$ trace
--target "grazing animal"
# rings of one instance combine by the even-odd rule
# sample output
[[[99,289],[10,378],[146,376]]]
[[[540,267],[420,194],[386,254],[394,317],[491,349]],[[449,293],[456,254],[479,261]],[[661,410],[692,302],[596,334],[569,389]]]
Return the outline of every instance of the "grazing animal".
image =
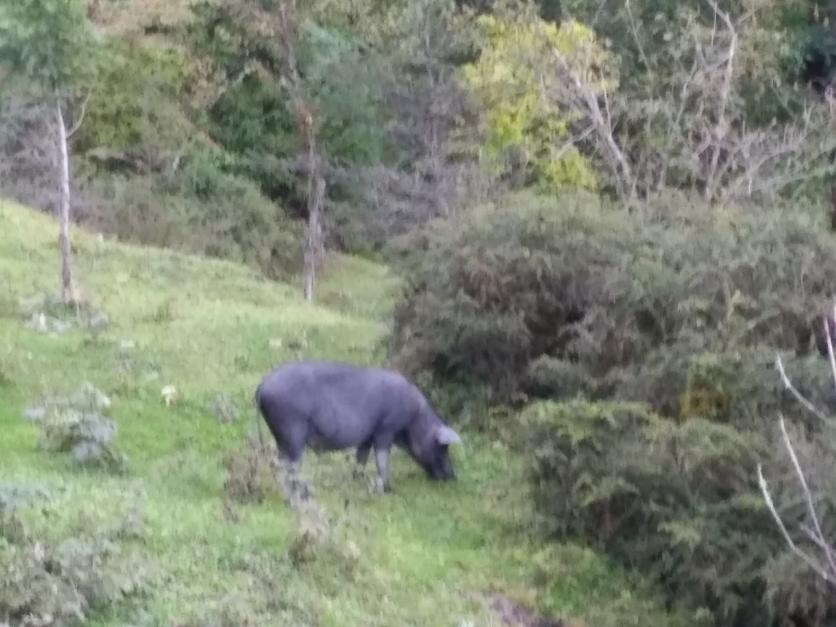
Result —
[[[256,390],[256,400],[259,410],[276,441],[281,457],[289,461],[292,469],[297,469],[306,447],[316,451],[330,451],[356,447],[356,460],[362,467],[366,464],[370,451],[374,448],[380,488],[390,492],[389,465],[391,447],[395,445],[404,450],[435,480],[455,480],[455,471],[448,452],[449,445],[462,443],[460,436],[442,420],[418,388],[397,372],[377,367],[362,367],[333,362],[302,361],[281,366],[265,376]]]

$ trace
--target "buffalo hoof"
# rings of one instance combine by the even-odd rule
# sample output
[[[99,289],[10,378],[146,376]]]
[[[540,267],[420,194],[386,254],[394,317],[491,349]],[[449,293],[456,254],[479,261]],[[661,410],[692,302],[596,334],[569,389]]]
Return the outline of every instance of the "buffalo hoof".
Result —
[[[393,490],[390,485],[384,483],[380,477],[375,477],[370,483],[369,487],[370,493],[375,494],[393,493]]]

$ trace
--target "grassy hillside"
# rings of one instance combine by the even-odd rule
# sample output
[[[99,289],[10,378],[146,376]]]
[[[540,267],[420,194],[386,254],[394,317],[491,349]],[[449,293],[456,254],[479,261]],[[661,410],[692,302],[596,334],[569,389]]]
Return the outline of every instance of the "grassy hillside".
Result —
[[[0,203],[0,489],[34,485],[48,490],[50,499],[25,512],[34,532],[47,540],[61,539],[139,510],[144,521],[138,537],[122,542],[121,550],[141,557],[149,577],[142,592],[128,601],[102,607],[94,613],[96,625],[438,625],[500,625],[512,606],[497,595],[588,625],[667,624],[664,616],[632,580],[587,550],[566,546],[546,550],[530,528],[521,461],[501,446],[466,433],[466,446],[456,451],[460,480],[451,485],[433,485],[400,451],[393,454],[394,495],[371,496],[364,481],[350,478],[350,453],[306,458],[305,471],[334,522],[345,551],[322,550],[298,564],[287,553],[297,535],[294,515],[277,495],[258,505],[224,504],[224,455],[240,447],[254,424],[253,391],[261,376],[275,364],[300,357],[326,357],[364,363],[383,361],[374,349],[384,330],[388,288],[395,282],[382,268],[353,259],[333,258],[322,285],[322,307],[303,304],[296,286],[269,283],[242,266],[101,240],[90,234],[75,234],[78,276],[84,295],[110,317],[107,329],[44,333],[26,327],[22,312],[27,299],[58,291],[56,227],[50,217]],[[112,398],[111,414],[119,428],[117,444],[129,457],[125,473],[77,469],[66,456],[39,450],[37,426],[21,418],[25,407],[45,393],[71,392],[88,380]],[[213,413],[210,405],[220,392],[231,397],[241,411],[237,421],[223,424]],[[179,397],[170,408],[162,402],[161,387],[174,384]]]

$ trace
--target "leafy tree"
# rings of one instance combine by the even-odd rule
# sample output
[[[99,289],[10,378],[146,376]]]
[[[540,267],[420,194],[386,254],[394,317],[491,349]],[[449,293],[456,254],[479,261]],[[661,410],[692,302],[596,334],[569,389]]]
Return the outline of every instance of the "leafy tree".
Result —
[[[390,78],[389,92],[404,104],[392,104],[397,117],[398,130],[412,142],[412,150],[406,149],[406,156],[417,161],[428,159],[431,176],[438,176],[443,160],[444,145],[454,127],[459,95],[456,84],[458,67],[457,61],[465,55],[472,42],[473,30],[467,17],[457,10],[452,0],[418,0],[401,7],[396,5],[384,18],[384,25],[380,34],[385,57],[397,70]]]
[[[197,20],[190,28],[190,40],[197,53],[205,58],[215,68],[215,94],[210,99],[209,110],[212,136],[242,157],[267,192],[274,196],[289,193],[281,187],[281,181],[272,181],[257,174],[258,159],[293,156],[304,144],[296,133],[296,120],[287,92],[288,84],[277,80],[286,58],[275,28],[256,3],[239,0],[223,4],[203,2],[196,5]],[[389,158],[390,150],[382,120],[387,118],[379,85],[384,70],[358,34],[343,25],[339,15],[328,21],[305,2],[298,12],[297,36],[295,56],[301,80],[320,119],[319,138],[324,158],[334,163],[371,165]],[[294,171],[294,163],[285,166]]]
[[[103,60],[89,89],[97,96],[90,100],[84,124],[77,134],[74,143],[77,155],[84,156],[97,149],[122,156],[141,154],[142,160],[156,164],[183,150],[195,135],[195,127],[184,104],[187,79],[185,54],[171,46],[150,44],[140,41],[109,39],[101,49]]]
[[[452,0],[416,0],[408,3],[394,2],[387,11],[367,16],[359,29],[385,65],[392,69],[380,81],[387,110],[391,112],[392,121],[389,125],[398,160],[364,172],[357,194],[357,205],[371,208],[369,219],[388,236],[401,233],[432,218],[451,214],[465,197],[470,201],[477,186],[472,184],[474,160],[469,153],[474,143],[466,120],[473,117],[465,86],[461,83],[461,66],[471,53],[475,34],[471,15],[458,9]]]
[[[191,32],[197,50],[207,55],[218,70],[217,98],[210,109],[213,136],[239,156],[237,170],[258,180],[272,199],[287,199],[287,205],[309,221],[305,289],[306,297],[313,298],[312,271],[318,264],[311,260],[323,258],[326,204],[330,207],[340,191],[338,185],[353,177],[341,177],[342,171],[375,165],[391,156],[390,145],[386,138],[380,83],[374,55],[368,53],[359,37],[338,20],[326,24],[316,9],[321,6],[280,1],[271,5],[248,0],[241,0],[220,6],[206,2],[198,5],[198,24]]]
[[[477,61],[465,68],[464,79],[484,104],[485,150],[499,170],[517,169],[523,184],[533,183],[545,191],[569,187],[593,189],[597,186],[596,175],[591,163],[578,151],[577,144],[581,137],[574,134],[579,117],[576,112],[547,97],[547,92],[554,83],[554,49],[570,59],[577,72],[586,75],[592,65],[605,65],[609,62],[603,50],[597,46],[593,31],[578,22],[566,22],[560,25],[545,21],[534,13],[531,6],[516,7],[512,4],[493,15],[484,15],[479,18],[482,39],[480,55]]]
[[[384,103],[381,87],[382,77],[385,71],[378,56],[367,50],[361,36],[350,30],[306,17],[305,13],[300,13],[298,62],[303,71],[303,80],[322,117],[321,135],[326,152],[332,160],[360,165],[371,165],[386,161],[391,155],[391,146],[382,122],[388,121],[389,113]]]
[[[94,70],[95,35],[85,13],[85,4],[79,0],[22,0],[0,4],[0,63],[10,74],[21,78],[36,89],[40,97],[48,101],[54,111],[55,137],[60,188],[60,244],[62,263],[61,283],[63,301],[68,304],[78,301],[72,268],[70,232],[70,170],[69,139],[81,123],[81,116],[72,129],[66,122],[63,108]]]

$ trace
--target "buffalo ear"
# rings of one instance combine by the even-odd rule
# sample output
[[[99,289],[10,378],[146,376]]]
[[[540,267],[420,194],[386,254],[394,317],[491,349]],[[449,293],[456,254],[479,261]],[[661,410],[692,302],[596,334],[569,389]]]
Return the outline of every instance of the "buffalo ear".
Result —
[[[457,432],[448,426],[442,424],[436,431],[435,437],[438,444],[443,445],[460,444],[463,442]]]

